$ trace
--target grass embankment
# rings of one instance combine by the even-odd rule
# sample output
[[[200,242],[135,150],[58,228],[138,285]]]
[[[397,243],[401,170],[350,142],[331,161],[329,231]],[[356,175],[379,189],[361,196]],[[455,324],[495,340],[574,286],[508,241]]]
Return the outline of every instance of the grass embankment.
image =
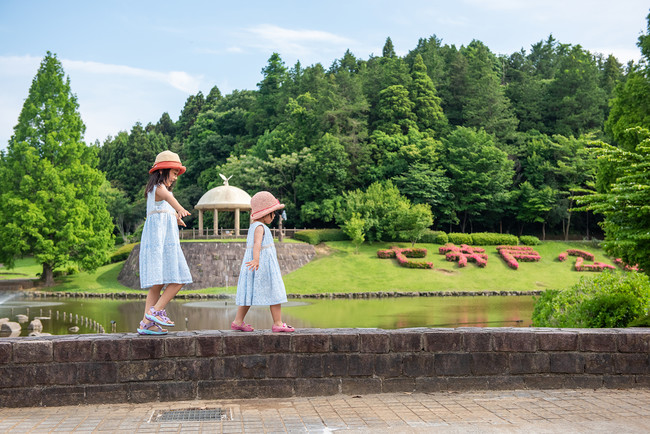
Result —
[[[603,251],[591,243],[549,241],[533,247],[541,254],[541,262],[521,262],[518,270],[510,269],[496,252],[495,246],[484,246],[488,255],[487,268],[480,268],[471,262],[464,268],[459,268],[456,263],[446,261],[445,256],[438,254],[438,244],[416,244],[428,250],[428,257],[416,260],[433,262],[435,269],[410,269],[398,266],[396,259],[378,259],[376,252],[394,245],[410,248],[410,243],[377,243],[362,245],[356,255],[352,243],[344,241],[333,241],[319,247],[319,255],[311,263],[283,277],[287,293],[305,294],[392,291],[475,291],[494,290],[523,291],[565,288],[574,284],[582,277],[591,273],[574,271],[575,257],[569,257],[564,263],[557,260],[559,253],[569,249],[582,249],[595,254],[597,261],[613,264]],[[124,262],[119,262],[101,267],[93,273],[82,272],[77,274],[57,278],[57,284],[49,290],[56,291],[109,293],[118,292],[143,292],[122,286],[116,280]],[[42,269],[33,259],[21,259],[16,262],[16,268],[12,270],[0,269],[1,272],[21,273],[21,276],[0,274],[0,278],[35,277]],[[198,293],[234,293],[236,288],[232,286],[226,288],[210,288],[194,291]]]

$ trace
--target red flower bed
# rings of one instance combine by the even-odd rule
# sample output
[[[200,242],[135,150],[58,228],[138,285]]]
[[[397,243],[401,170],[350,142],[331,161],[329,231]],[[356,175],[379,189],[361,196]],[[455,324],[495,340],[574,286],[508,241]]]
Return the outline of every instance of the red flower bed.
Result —
[[[561,262],[565,261],[567,259],[568,255],[568,253],[567,252],[563,252],[558,255],[558,260]]]
[[[410,261],[406,258],[424,258],[427,254],[427,250],[418,248],[406,248],[392,247],[387,250],[378,250],[377,254],[379,258],[391,258],[395,257],[400,265],[409,268],[426,268],[430,269],[434,267],[432,262],[420,262]]]
[[[446,260],[452,262],[458,262],[458,266],[462,268],[466,266],[468,262],[473,262],[483,269],[487,264],[487,254],[484,254],[485,249],[477,247],[472,247],[463,243],[461,246],[457,246],[451,243],[449,243],[439,248],[439,254],[445,254]]]
[[[621,258],[616,258],[615,260],[614,258],[614,263],[624,270],[627,271],[639,271],[639,267],[637,263],[633,266],[631,266],[623,262]]]
[[[508,266],[513,269],[517,270],[519,266],[519,261],[528,262],[537,262],[542,258],[531,246],[497,246],[497,250]]]
[[[593,261],[595,257],[592,253],[586,251],[575,249],[568,249],[566,252],[568,255],[581,257],[587,260],[592,261]]]
[[[606,269],[615,269],[615,266],[614,266],[600,262],[596,262],[592,264],[584,264],[584,258],[579,255],[576,259],[575,267],[576,271],[591,271],[600,272]]]

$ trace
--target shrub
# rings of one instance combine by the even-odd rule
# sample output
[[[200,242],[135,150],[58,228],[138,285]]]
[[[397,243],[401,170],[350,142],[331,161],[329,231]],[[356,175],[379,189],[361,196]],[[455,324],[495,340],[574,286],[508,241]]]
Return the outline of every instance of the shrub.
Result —
[[[532,246],[541,244],[541,242],[538,237],[532,236],[527,236],[525,235],[518,238],[521,244],[529,246]]]
[[[609,271],[591,279],[584,277],[576,284],[564,291],[549,290],[542,294],[541,298],[536,298],[533,313],[533,326],[540,327],[625,327],[631,324],[634,319],[644,317],[650,308],[650,278],[644,274]]]
[[[483,245],[517,245],[519,240],[517,236],[509,234],[491,233],[484,232],[482,233],[475,233],[471,234],[472,238],[472,242],[466,244]]]
[[[446,233],[442,231],[438,231],[428,230],[422,236],[419,241],[422,243],[439,244],[446,244],[448,241],[448,237]],[[407,239],[402,241],[408,241]]]
[[[529,262],[535,262],[541,260],[540,254],[532,249],[534,248],[527,246],[513,246],[502,245],[495,247],[500,255],[506,262],[509,267],[517,270],[519,265],[518,261]]]
[[[428,250],[419,248],[400,248],[394,246],[387,250],[378,250],[376,255],[380,258],[390,258],[395,257],[400,265],[407,268],[433,268],[433,262],[420,262],[410,261],[406,258],[425,258]]]
[[[349,239],[341,229],[308,229],[306,230],[299,231],[294,234],[294,238],[300,241],[306,242],[313,245],[328,241],[344,241]]]
[[[110,263],[114,263],[126,260],[129,256],[134,247],[138,244],[136,243],[131,243],[129,244],[125,244],[113,252],[110,257]]]
[[[448,236],[448,241],[449,243],[458,244],[474,244],[473,239],[471,234],[461,233],[449,233]]]

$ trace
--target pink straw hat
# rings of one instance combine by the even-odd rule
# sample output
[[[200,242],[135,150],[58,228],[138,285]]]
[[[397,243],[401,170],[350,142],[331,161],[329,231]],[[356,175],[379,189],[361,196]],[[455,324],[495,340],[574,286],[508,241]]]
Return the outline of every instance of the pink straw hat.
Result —
[[[254,195],[251,199],[251,219],[257,220],[266,215],[274,211],[279,209],[283,209],[286,205],[280,203],[280,201],[273,196],[270,192],[266,191],[260,191]]]
[[[182,165],[179,156],[175,153],[167,150],[158,154],[155,160],[153,167],[149,171],[150,174],[157,170],[164,169],[178,169],[179,171],[178,175],[182,175],[186,171],[186,167]]]

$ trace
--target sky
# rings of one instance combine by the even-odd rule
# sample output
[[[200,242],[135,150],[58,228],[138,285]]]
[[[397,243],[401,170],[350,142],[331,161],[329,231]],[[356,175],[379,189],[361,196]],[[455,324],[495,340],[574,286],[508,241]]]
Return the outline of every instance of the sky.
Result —
[[[256,89],[262,77],[261,71],[274,51],[279,53],[288,68],[298,61],[304,66],[321,63],[326,69],[348,49],[359,59],[380,55],[387,36],[392,39],[397,55],[405,55],[417,45],[419,39],[435,35],[442,43],[461,47],[475,39],[483,42],[496,54],[512,54],[552,35],[561,43],[579,45],[593,53],[612,54],[623,64],[641,58],[636,39],[649,28],[646,20],[650,4],[645,0],[409,0],[394,1],[374,0],[285,1],[155,0],[99,0],[0,0],[0,150],[6,148],[40,63],[48,51],[56,55],[70,80],[72,92],[77,96],[80,114],[86,126],[85,141],[90,144],[131,129],[135,123],[156,123],[165,111],[176,121],[187,98],[201,90],[205,96],[215,84],[224,95],[238,89]]]

